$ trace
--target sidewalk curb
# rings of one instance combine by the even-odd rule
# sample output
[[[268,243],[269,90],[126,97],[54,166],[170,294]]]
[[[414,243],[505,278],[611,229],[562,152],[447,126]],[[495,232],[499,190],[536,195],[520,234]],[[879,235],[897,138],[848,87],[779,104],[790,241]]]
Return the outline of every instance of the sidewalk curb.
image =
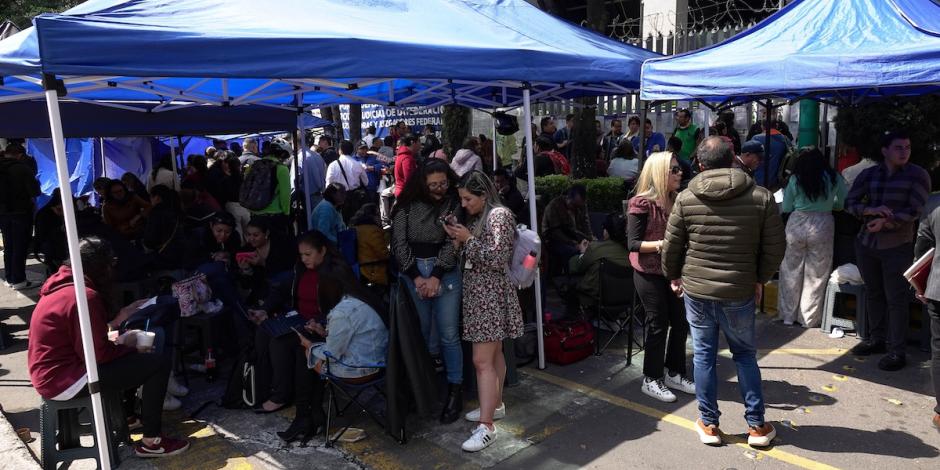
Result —
[[[40,470],[40,465],[34,458],[31,452],[18,436],[11,424],[7,419],[5,413],[0,412],[0,469],[35,470]]]

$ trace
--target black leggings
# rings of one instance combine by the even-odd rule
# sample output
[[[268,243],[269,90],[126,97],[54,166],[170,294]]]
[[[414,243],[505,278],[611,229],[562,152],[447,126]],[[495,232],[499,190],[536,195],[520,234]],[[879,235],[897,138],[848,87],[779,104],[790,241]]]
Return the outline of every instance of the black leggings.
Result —
[[[672,373],[686,374],[686,344],[689,328],[683,303],[671,290],[669,282],[662,276],[634,271],[634,283],[646,313],[646,327],[644,365],[644,376],[654,379],[664,378],[664,365]]]

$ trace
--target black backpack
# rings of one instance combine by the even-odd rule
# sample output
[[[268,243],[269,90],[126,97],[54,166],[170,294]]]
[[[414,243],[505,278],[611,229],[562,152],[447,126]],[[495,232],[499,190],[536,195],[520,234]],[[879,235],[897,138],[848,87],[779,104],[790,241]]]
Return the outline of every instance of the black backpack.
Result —
[[[221,400],[221,406],[228,409],[236,409],[253,408],[258,404],[258,400],[255,370],[254,357],[255,353],[253,348],[248,348],[240,351],[238,356],[235,361],[224,393]]]
[[[504,112],[496,112],[493,116],[496,122],[496,130],[499,135],[503,135],[505,136],[512,135],[519,131],[519,126],[517,118]]]
[[[277,172],[279,164],[269,159],[260,159],[251,164],[245,175],[239,194],[239,201],[242,206],[249,210],[254,211],[262,210],[269,206],[275,198],[277,187]]]

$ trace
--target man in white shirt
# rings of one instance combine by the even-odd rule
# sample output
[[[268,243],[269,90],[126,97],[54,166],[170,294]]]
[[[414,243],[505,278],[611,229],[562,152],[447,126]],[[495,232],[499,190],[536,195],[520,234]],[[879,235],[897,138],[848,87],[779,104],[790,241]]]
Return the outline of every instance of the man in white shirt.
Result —
[[[864,157],[861,161],[842,170],[842,175],[846,182],[847,187],[851,188],[854,181],[861,173],[863,170],[877,165],[878,163],[869,157]]]
[[[368,182],[368,177],[362,165],[353,155],[353,144],[349,141],[345,140],[340,143],[340,157],[335,161],[329,164],[326,171],[326,179],[325,184],[337,183],[341,185],[349,191],[367,186]]]
[[[366,145],[371,147],[376,134],[376,129],[374,125],[370,125],[367,129],[367,134],[361,139]]]

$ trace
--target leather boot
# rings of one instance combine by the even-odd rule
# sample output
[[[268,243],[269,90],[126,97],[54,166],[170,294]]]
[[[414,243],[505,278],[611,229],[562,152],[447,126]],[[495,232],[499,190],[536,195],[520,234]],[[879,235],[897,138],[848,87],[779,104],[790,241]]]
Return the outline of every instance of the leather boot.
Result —
[[[449,384],[449,385],[447,398],[439,421],[443,424],[449,424],[455,422],[459,417],[462,412],[463,403],[462,392],[462,384]]]

